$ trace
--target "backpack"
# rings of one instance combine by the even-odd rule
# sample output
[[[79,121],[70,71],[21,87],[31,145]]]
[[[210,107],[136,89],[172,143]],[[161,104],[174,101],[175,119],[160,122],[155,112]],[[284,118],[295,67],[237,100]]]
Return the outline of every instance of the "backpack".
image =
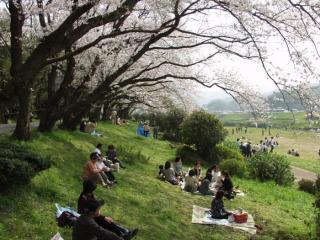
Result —
[[[73,227],[75,223],[78,219],[80,217],[75,216],[73,213],[66,211],[65,211],[56,219],[59,227]]]

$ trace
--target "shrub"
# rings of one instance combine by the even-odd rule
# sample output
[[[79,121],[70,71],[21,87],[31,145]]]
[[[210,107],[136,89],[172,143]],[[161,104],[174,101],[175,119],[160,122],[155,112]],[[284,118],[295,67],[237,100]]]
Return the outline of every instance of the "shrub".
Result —
[[[227,133],[222,124],[215,116],[206,112],[202,111],[196,111],[186,118],[182,124],[182,137],[185,144],[191,145],[195,145],[196,149],[200,155],[211,162],[212,162],[212,156],[213,147],[220,142],[225,138]]]
[[[31,167],[31,165],[26,162],[16,159],[0,157],[0,184],[6,188],[10,186],[11,185],[23,184],[27,184],[36,174],[35,170]]]
[[[213,148],[212,154],[213,163],[217,164],[226,159],[231,159],[244,160],[244,158],[240,151],[238,147],[235,148],[232,146],[223,142],[224,143],[219,144],[214,147]]]
[[[151,157],[146,157],[140,150],[138,151],[133,150],[133,148],[124,148],[124,147],[120,145],[117,149],[117,150],[119,157],[120,160],[123,161],[128,164],[142,163],[145,164],[149,162],[150,158]]]
[[[242,160],[232,159],[226,159],[221,162],[219,166],[222,171],[226,171],[232,176],[245,177],[246,175],[247,169],[246,162]]]
[[[28,151],[22,146],[6,142],[0,142],[0,185],[3,186],[3,189],[7,188],[11,185],[24,184],[28,183],[36,174],[38,172],[47,169],[51,166],[51,162],[49,159],[43,158],[34,153]]]
[[[193,163],[197,160],[202,160],[202,159],[196,151],[195,149],[187,145],[181,145],[183,146],[179,146],[176,151],[176,155],[181,157],[184,164],[185,163],[190,163],[195,164]]]
[[[307,192],[311,194],[315,194],[315,182],[311,180],[303,179],[298,182],[299,186],[299,190]]]
[[[280,185],[288,185],[293,183],[294,177],[291,171],[289,163],[286,157],[284,156],[271,153],[258,153],[248,160],[248,164],[249,170],[251,176],[258,179],[262,181],[273,180]]]

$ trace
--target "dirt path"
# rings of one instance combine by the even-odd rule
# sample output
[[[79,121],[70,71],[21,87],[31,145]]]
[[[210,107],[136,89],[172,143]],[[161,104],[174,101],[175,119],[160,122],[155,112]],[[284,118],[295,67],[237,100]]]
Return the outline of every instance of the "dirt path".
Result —
[[[311,180],[315,181],[317,177],[317,174],[313,172],[308,171],[297,167],[291,166],[291,169],[296,179],[296,181],[298,181],[302,179],[302,178],[305,179]]]

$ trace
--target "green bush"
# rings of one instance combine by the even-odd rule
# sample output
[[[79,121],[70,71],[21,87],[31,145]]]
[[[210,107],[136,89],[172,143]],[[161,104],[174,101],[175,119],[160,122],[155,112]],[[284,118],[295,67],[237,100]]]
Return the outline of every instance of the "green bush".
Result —
[[[213,147],[220,142],[223,141],[226,136],[227,132],[223,127],[222,123],[213,115],[208,113],[204,111],[196,111],[186,118],[182,124],[182,137],[184,143],[190,145],[194,145],[198,153],[209,162],[213,162],[212,161],[213,154],[212,156]]]
[[[132,148],[126,148],[120,145],[117,149],[118,156],[120,160],[128,164],[142,163],[145,164],[149,162],[150,158],[151,157],[147,157],[139,150],[140,151],[136,151]]]
[[[299,186],[299,190],[307,192],[311,194],[315,194],[315,182],[311,180],[306,179],[302,179],[298,182]]]
[[[194,164],[195,161],[198,160],[202,160],[202,159],[195,149],[187,145],[181,145],[183,146],[179,146],[176,151],[176,155],[181,157],[184,164],[185,163],[189,163]]]
[[[286,157],[281,155],[279,155],[272,153],[258,153],[248,160],[248,164],[249,172],[251,177],[256,178],[262,181],[274,180],[277,184],[282,185],[287,185],[292,184],[294,180],[294,176],[291,172],[290,165]]]
[[[0,183],[3,187],[3,189],[10,187],[11,185],[24,184],[28,183],[36,174],[38,172],[47,169],[51,166],[51,162],[49,159],[43,158],[27,150],[22,146],[6,142],[0,142]]]
[[[219,163],[224,160],[227,159],[231,159],[244,160],[244,158],[240,151],[238,147],[236,148],[233,147],[228,144],[226,144],[224,142],[220,144],[219,144],[214,147],[213,148],[212,154],[213,163]]]
[[[230,159],[226,159],[221,162],[219,166],[222,171],[226,171],[232,176],[244,177],[246,176],[247,168],[246,163],[244,160]]]
[[[36,174],[35,170],[31,167],[31,165],[26,162],[16,159],[0,157],[0,185],[5,187],[6,188],[12,185],[27,184]]]

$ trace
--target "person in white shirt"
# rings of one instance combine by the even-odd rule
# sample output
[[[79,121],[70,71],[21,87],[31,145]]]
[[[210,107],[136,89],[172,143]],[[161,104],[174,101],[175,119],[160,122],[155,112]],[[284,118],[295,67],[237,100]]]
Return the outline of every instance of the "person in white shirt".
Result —
[[[218,177],[222,176],[221,175],[221,171],[220,173],[218,165],[214,165],[210,168],[212,177],[211,183],[214,184],[216,181],[217,183]]]
[[[102,146],[104,146],[100,143],[98,143],[94,151],[96,153],[102,158],[104,164],[108,167],[112,169],[112,171],[120,172],[119,171],[120,167],[119,163],[114,163],[110,160],[106,159],[107,158],[102,155]]]

